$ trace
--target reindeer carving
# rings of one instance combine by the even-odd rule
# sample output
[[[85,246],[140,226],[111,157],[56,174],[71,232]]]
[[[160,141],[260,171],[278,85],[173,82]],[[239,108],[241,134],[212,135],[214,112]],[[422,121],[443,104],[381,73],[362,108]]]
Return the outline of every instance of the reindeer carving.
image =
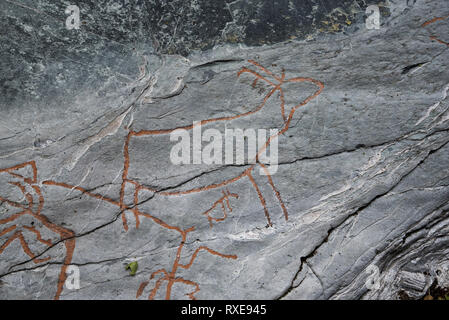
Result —
[[[148,137],[168,134],[178,129],[193,130],[193,125],[163,130],[148,130],[134,131],[129,129],[125,140],[123,153],[124,157],[119,201],[88,191],[82,187],[54,181],[43,181],[44,185],[60,187],[80,191],[84,194],[105,201],[118,207],[120,210],[123,226],[126,232],[129,228],[125,212],[130,212],[135,218],[136,228],[139,228],[142,218],[146,218],[164,228],[179,233],[180,241],[171,269],[161,269],[152,273],[149,280],[159,277],[150,292],[148,298],[153,299],[161,288],[162,284],[166,282],[165,299],[171,299],[172,286],[176,283],[186,285],[194,289],[186,295],[191,299],[195,299],[195,295],[200,289],[199,283],[177,276],[177,271],[181,269],[189,269],[195,261],[201,251],[226,259],[237,259],[236,255],[220,253],[206,246],[201,246],[195,250],[188,262],[182,263],[182,254],[188,234],[195,230],[195,226],[184,228],[170,224],[158,217],[157,213],[147,213],[139,208],[141,192],[149,192],[168,198],[194,194],[200,194],[213,190],[222,192],[223,196],[210,205],[210,209],[199,213],[199,218],[206,218],[211,227],[216,223],[224,221],[232,210],[232,202],[239,200],[239,195],[228,190],[236,182],[246,180],[256,193],[264,212],[268,226],[272,226],[271,216],[264,196],[259,185],[254,178],[254,169],[263,170],[266,174],[266,182],[277,200],[282,211],[284,219],[288,221],[288,211],[280,193],[276,188],[272,178],[266,166],[258,160],[259,155],[267,148],[273,140],[287,131],[296,111],[320,95],[324,88],[324,83],[311,78],[298,77],[286,79],[284,71],[279,77],[253,60],[248,61],[253,66],[259,71],[244,67],[237,73],[238,77],[247,74],[255,77],[253,83],[254,87],[259,80],[268,85],[270,89],[260,104],[250,111],[232,116],[206,119],[201,120],[198,124],[205,125],[218,122],[228,122],[240,118],[249,117],[261,111],[272,96],[278,91],[279,97],[279,111],[283,120],[283,124],[276,135],[269,136],[265,144],[258,150],[255,163],[244,169],[241,173],[220,182],[187,190],[173,191],[161,191],[144,185],[129,176],[132,153],[130,149],[130,141],[142,137]],[[285,84],[306,83],[312,84],[317,88],[314,92],[295,105],[287,112],[285,100]],[[133,203],[128,205],[125,200],[125,192],[126,188],[132,188],[134,192]],[[136,298],[141,296],[150,281],[144,281],[137,290]],[[218,218],[212,216],[212,211],[219,207],[223,208],[223,216]],[[74,240],[67,247],[70,258],[73,253]],[[68,231],[61,232],[61,237],[69,235]],[[66,259],[68,264],[70,259]],[[65,279],[61,275],[60,279]]]

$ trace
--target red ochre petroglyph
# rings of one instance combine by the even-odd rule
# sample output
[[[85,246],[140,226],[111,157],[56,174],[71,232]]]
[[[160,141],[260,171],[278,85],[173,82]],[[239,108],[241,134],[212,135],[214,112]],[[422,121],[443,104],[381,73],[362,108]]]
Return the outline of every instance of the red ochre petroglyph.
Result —
[[[224,221],[227,217],[227,210],[232,213],[232,208],[230,204],[229,198],[232,197],[237,199],[239,198],[238,194],[232,193],[230,193],[227,189],[226,191],[222,191],[223,195],[223,197],[222,197],[213,204],[211,208],[204,212],[202,214],[206,215],[209,222],[211,229],[213,226],[213,221],[218,222]],[[212,216],[211,215],[212,211],[219,205],[220,205],[222,209],[223,217],[219,218],[216,218]]]
[[[445,15],[447,16],[440,17],[436,17],[423,23],[421,26],[423,28],[436,22],[445,20],[445,19],[449,18],[449,15]],[[431,35],[430,38],[431,40],[436,41],[447,46],[449,46],[449,43],[442,40],[437,37],[438,36]]]
[[[161,130],[148,130],[134,131],[129,129],[125,140],[123,153],[124,159],[120,192],[120,198],[118,202],[102,195],[90,192],[79,186],[75,186],[60,182],[52,181],[44,181],[43,185],[60,187],[77,190],[88,196],[107,202],[119,208],[124,229],[128,231],[128,222],[124,213],[128,211],[132,212],[136,220],[136,228],[140,227],[140,218],[147,218],[166,229],[178,232],[181,239],[171,270],[161,269],[152,273],[149,280],[154,279],[160,275],[150,293],[148,298],[153,299],[161,288],[162,284],[166,282],[165,298],[170,300],[173,285],[178,282],[194,288],[187,296],[195,300],[195,294],[201,290],[198,283],[176,276],[179,268],[186,270],[190,268],[201,251],[226,259],[237,259],[237,255],[224,254],[202,245],[192,255],[188,264],[184,264],[180,262],[183,250],[188,234],[195,230],[195,226],[185,229],[171,225],[149,213],[143,212],[138,208],[140,191],[145,190],[165,196],[181,196],[225,187],[244,178],[248,178],[259,199],[269,226],[272,224],[266,201],[253,175],[254,171],[257,165],[265,171],[268,184],[271,188],[282,210],[285,220],[288,220],[288,212],[283,200],[272,179],[266,166],[258,161],[260,155],[269,145],[271,141],[288,130],[295,112],[299,108],[305,105],[318,96],[324,90],[324,83],[311,78],[298,77],[286,79],[284,71],[279,77],[255,61],[247,61],[266,75],[266,76],[244,66],[237,74],[238,78],[245,73],[255,76],[253,87],[259,81],[263,81],[272,87],[259,106],[250,111],[233,116],[205,119],[197,122],[202,125],[223,121],[229,121],[254,114],[262,110],[269,98],[278,90],[280,101],[280,112],[284,122],[277,134],[270,136],[265,144],[257,153],[256,162],[237,176],[228,178],[222,182],[182,191],[160,191],[145,186],[129,178],[130,156],[129,144],[131,139],[140,137],[169,134],[178,129],[192,130],[193,125]],[[287,83],[300,83],[303,82],[314,84],[318,88],[315,92],[293,107],[290,112],[286,114],[284,92],[282,86]],[[208,220],[211,228],[216,223],[224,221],[232,210],[230,200],[239,198],[238,194],[232,193],[227,190],[223,190],[223,196],[212,204],[209,210],[202,213]],[[70,263],[76,243],[74,239],[66,240],[67,256],[62,269],[56,298],[58,298],[64,282],[66,266]],[[132,184],[135,188],[133,206],[125,205],[125,188],[127,184]],[[73,237],[72,232],[50,224],[46,218],[45,223],[49,224],[55,230],[60,233],[63,239]],[[217,206],[221,206],[223,215],[220,219],[210,215]],[[136,298],[142,295],[144,290],[151,281],[146,281],[141,284],[137,291]],[[37,240],[48,245],[52,244],[48,241],[43,239],[37,231],[28,229],[36,234]],[[27,181],[31,183],[36,183],[37,170],[33,162],[29,162],[35,173],[33,181]],[[14,237],[19,237],[26,252],[31,256],[29,249],[23,242],[22,238],[19,234]],[[31,213],[30,209],[25,208],[24,212]],[[41,202],[43,206],[43,198],[39,198]],[[15,168],[4,169],[10,171]],[[9,232],[15,229],[2,231]]]
[[[74,233],[70,230],[54,224],[50,222],[48,218],[41,213],[44,205],[44,199],[37,183],[37,169],[34,161],[30,161],[16,166],[4,169],[0,169],[0,173],[5,173],[23,182],[7,182],[18,188],[23,194],[28,204],[27,205],[6,199],[0,196],[0,201],[8,204],[13,207],[18,208],[19,212],[12,215],[8,218],[0,219],[0,225],[4,225],[8,223],[12,223],[24,215],[28,215],[39,221],[44,227],[60,236],[60,240],[64,243],[66,250],[66,254],[60,272],[57,285],[56,293],[54,298],[59,299],[61,293],[66,279],[66,268],[70,265],[75,247],[75,240]],[[23,250],[32,260],[36,264],[49,261],[51,257],[40,259],[31,251],[23,235],[23,231],[27,230],[35,234],[37,241],[51,247],[53,242],[42,238],[40,231],[33,226],[22,226],[15,224],[5,229],[0,231],[0,236],[4,236],[12,233],[6,241],[0,246],[0,255],[12,243],[17,239],[20,243]],[[32,170],[32,178],[21,176],[17,171],[30,166]],[[26,185],[32,188],[37,196],[37,203],[26,189]],[[37,208],[33,210],[36,204]]]

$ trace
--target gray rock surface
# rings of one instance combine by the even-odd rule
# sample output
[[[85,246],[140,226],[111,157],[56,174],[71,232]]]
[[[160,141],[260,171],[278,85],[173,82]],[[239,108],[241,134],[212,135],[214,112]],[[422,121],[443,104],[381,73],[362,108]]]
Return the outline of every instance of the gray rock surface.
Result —
[[[270,11],[265,1],[173,1],[168,5],[153,1],[49,1],[1,0],[0,69],[0,299],[368,299],[397,299],[404,293],[413,298],[423,297],[433,281],[449,287],[449,73],[449,2],[445,0],[391,0],[386,2],[336,1],[323,6],[319,1],[279,1],[279,10]],[[189,126],[196,120],[223,119],[204,123],[203,129],[246,128],[285,128],[279,138],[279,169],[269,178],[259,174],[259,164],[172,165],[169,155],[174,144],[165,130]],[[381,28],[368,30],[364,24],[367,3],[381,6]],[[80,6],[81,28],[67,31],[65,7],[71,3]],[[80,268],[80,289],[70,289],[66,283],[69,265]],[[133,277],[125,266],[137,260],[139,268]],[[279,80],[284,73],[286,79],[303,79],[289,82]],[[283,91],[270,93],[277,83]],[[285,118],[281,113],[282,98],[285,102]]]

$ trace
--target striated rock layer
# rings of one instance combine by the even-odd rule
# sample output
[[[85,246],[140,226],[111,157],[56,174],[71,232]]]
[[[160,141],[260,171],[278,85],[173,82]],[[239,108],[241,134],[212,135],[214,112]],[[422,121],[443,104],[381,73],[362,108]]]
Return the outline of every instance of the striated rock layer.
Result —
[[[262,2],[174,1],[169,5],[153,1],[136,1],[126,6],[125,1],[79,1],[81,28],[67,30],[65,4],[48,1],[5,0],[0,3],[1,42],[0,149],[0,299],[390,299],[423,297],[434,281],[449,287],[449,73],[449,1],[372,1],[380,6],[380,29],[366,29],[365,1],[332,1],[332,5],[299,1],[281,2],[278,12]],[[170,133],[178,127],[193,133],[193,122],[201,120],[202,129],[278,129],[278,170],[267,176],[264,162],[224,164],[172,164]],[[79,289],[66,283],[79,270]],[[133,276],[125,267],[136,260],[139,265]]]

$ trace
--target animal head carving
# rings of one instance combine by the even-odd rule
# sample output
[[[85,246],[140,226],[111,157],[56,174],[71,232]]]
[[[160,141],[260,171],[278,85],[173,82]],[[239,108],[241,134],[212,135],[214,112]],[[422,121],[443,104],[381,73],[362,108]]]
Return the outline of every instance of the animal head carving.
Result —
[[[265,97],[261,108],[265,103],[274,93],[279,92],[279,104],[280,110],[284,123],[284,129],[287,130],[290,122],[297,109],[305,105],[309,102],[317,97],[324,89],[324,84],[317,80],[306,77],[302,77],[286,78],[285,71],[282,71],[281,75],[279,76],[252,60],[247,61],[254,65],[260,71],[258,72],[244,66],[238,73],[239,78],[243,73],[248,73],[254,76],[253,87],[257,84],[258,81],[262,81],[268,84],[272,88]],[[318,88],[306,97],[296,101],[291,105],[287,105],[286,100],[286,86],[296,83],[307,83],[312,84]]]

